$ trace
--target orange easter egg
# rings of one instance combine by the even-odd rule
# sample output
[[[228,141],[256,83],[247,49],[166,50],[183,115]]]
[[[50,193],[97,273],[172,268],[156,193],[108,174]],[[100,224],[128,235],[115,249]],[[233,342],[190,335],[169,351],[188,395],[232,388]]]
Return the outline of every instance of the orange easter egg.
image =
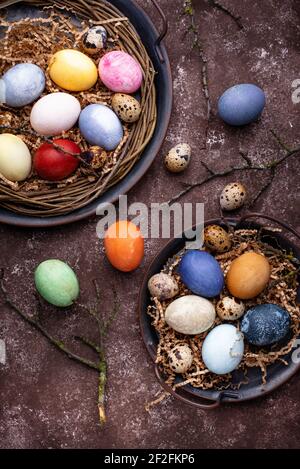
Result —
[[[117,269],[124,272],[129,272],[135,270],[142,262],[144,255],[144,240],[139,228],[134,223],[125,220],[121,220],[111,225],[105,233],[104,244],[106,255],[110,263]]]
[[[268,260],[263,255],[252,252],[247,252],[234,260],[230,266],[226,279],[227,288],[232,295],[240,299],[251,299],[259,295],[264,290],[268,283],[270,278],[270,266]]]

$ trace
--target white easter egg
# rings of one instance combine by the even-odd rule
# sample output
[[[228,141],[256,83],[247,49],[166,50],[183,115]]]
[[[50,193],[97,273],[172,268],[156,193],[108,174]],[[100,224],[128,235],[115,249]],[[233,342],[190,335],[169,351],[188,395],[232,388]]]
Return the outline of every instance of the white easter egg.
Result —
[[[52,136],[59,135],[64,131],[68,131],[74,126],[78,119],[81,109],[79,101],[73,96],[69,94],[61,92],[52,93],[43,97],[33,106],[30,118],[31,126],[38,134],[46,136]]]
[[[32,161],[30,152],[26,144],[18,137],[12,134],[5,133],[0,135],[0,173],[7,179],[13,182],[23,181],[28,177],[31,171]]]

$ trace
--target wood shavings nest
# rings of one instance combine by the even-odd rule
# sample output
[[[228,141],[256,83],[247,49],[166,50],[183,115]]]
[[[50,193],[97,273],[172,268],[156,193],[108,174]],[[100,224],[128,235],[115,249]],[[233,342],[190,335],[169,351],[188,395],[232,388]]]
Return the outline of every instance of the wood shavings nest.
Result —
[[[26,181],[19,183],[10,182],[0,175],[0,205],[15,212],[35,216],[46,216],[61,215],[85,206],[123,178],[131,170],[154,133],[156,122],[156,95],[154,83],[155,71],[148,55],[136,32],[127,19],[121,15],[113,6],[101,2],[93,9],[93,13],[84,13],[81,2],[72,2],[71,8],[66,8],[66,2],[57,1],[54,8],[51,2],[43,2],[47,5],[38,18],[25,18],[12,23],[6,21],[5,10],[1,13],[0,6],[0,76],[13,66],[24,62],[36,64],[44,70],[46,77],[46,87],[42,96],[59,91],[67,92],[51,82],[47,69],[50,59],[57,51],[64,49],[76,49],[84,53],[81,43],[83,36],[91,26],[101,24],[108,30],[108,46],[97,58],[89,56],[97,66],[103,54],[112,50],[125,50],[135,57],[140,63],[144,73],[144,80],[141,90],[141,103],[142,113],[139,120],[131,125],[124,125],[124,139],[114,151],[106,152],[106,159],[99,165],[99,157],[89,163],[82,160],[78,169],[70,178],[57,182],[42,181],[33,171]],[[32,156],[43,142],[51,140],[37,135],[30,126],[30,115],[33,104],[19,109],[13,109],[0,104],[0,124],[1,132],[13,133],[21,138],[29,148]],[[86,92],[72,93],[80,102],[82,109],[89,104],[96,103],[111,106],[112,93],[98,81],[95,86]],[[70,139],[80,146],[83,156],[91,149],[76,126],[69,131],[54,137]]]
[[[299,265],[295,265],[293,256],[260,240],[260,233],[256,230],[237,230],[229,234],[232,245],[231,251],[215,256],[226,276],[232,261],[245,252],[252,251],[262,254],[268,259],[271,267],[271,275],[269,285],[259,296],[251,300],[243,301],[246,310],[255,305],[265,303],[274,303],[286,309],[290,315],[291,321],[291,332],[290,337],[285,345],[275,345],[268,349],[251,346],[245,340],[245,350],[243,358],[238,368],[240,377],[238,381],[232,382],[232,374],[221,376],[215,375],[207,370],[202,360],[201,355],[202,344],[209,331],[196,336],[186,336],[175,331],[167,325],[164,319],[165,310],[170,303],[180,296],[192,294],[182,283],[179,276],[176,272],[176,268],[183,254],[184,250],[168,261],[162,272],[174,275],[180,287],[178,295],[170,300],[161,302],[154,298],[148,308],[148,313],[152,319],[152,323],[159,336],[156,361],[166,377],[166,383],[174,389],[187,385],[206,390],[238,389],[242,384],[247,382],[247,368],[257,367],[261,369],[262,383],[267,383],[267,367],[277,361],[287,364],[284,358],[293,348],[295,339],[300,335],[300,309],[296,302],[298,285],[297,276],[299,269]],[[193,351],[193,363],[190,369],[182,375],[182,381],[174,383],[178,376],[171,368],[169,363],[168,354],[173,347],[180,344],[187,344]],[[229,294],[225,286],[219,298],[212,300],[215,305],[221,299]],[[217,316],[213,327],[222,323],[221,319]],[[229,322],[239,328],[240,320]]]

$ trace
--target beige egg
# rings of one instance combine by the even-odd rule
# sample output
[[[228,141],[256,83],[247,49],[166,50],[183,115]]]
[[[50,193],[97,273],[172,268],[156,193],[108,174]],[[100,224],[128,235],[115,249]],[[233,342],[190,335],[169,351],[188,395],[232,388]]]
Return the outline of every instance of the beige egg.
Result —
[[[169,353],[168,356],[170,366],[172,370],[176,373],[184,373],[188,371],[192,364],[193,360],[193,354],[191,348],[185,344],[175,346]]]
[[[100,51],[106,47],[107,37],[107,33],[104,27],[99,25],[100,26],[95,26],[89,29],[82,39],[82,45],[85,52],[91,55],[99,54]]]
[[[220,197],[220,204],[222,209],[230,211],[237,209],[243,206],[246,199],[247,192],[245,187],[242,183],[238,182],[234,182],[227,185],[223,190]]]
[[[158,273],[153,276],[149,279],[148,286],[151,296],[156,298],[161,301],[173,298],[178,293],[179,289],[178,285],[174,277],[171,276],[164,273]]]
[[[217,304],[216,309],[217,313],[220,318],[220,319],[230,321],[236,320],[243,316],[243,315],[245,311],[245,305],[239,300],[235,298],[227,296],[227,297],[222,298]]]
[[[122,121],[128,123],[132,123],[136,122],[139,118],[141,113],[141,106],[138,100],[131,96],[126,94],[120,93],[115,93],[112,98],[112,107],[114,111]]]
[[[206,247],[215,252],[222,253],[228,251],[231,247],[231,243],[230,238],[228,234],[221,226],[217,225],[210,225],[205,228],[204,233],[204,243]]]
[[[26,144],[22,140],[22,139],[12,134],[6,133],[0,134],[0,172],[8,181],[16,182],[25,180],[31,172],[32,160],[30,152]]]
[[[177,145],[169,151],[165,158],[165,163],[166,167],[170,172],[177,173],[184,171],[188,166],[190,162],[191,156],[191,148],[187,143],[182,143]]]

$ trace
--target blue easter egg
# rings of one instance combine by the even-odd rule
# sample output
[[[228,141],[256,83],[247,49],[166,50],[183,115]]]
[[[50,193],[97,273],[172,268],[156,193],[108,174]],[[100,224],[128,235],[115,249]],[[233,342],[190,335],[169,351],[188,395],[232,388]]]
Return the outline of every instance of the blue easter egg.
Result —
[[[290,316],[288,312],[279,306],[274,304],[263,304],[250,308],[244,316],[241,322],[241,331],[249,342],[254,345],[261,346],[270,345],[284,339],[287,335],[290,329]]]
[[[220,265],[212,255],[204,251],[193,250],[189,250],[182,258],[178,268],[178,272],[184,285],[194,293],[203,297],[210,298],[219,295],[223,288],[224,284],[224,277]]]
[[[235,126],[242,126],[248,124],[257,120],[261,114],[264,108],[266,100],[265,95],[263,90],[257,86],[252,84],[238,84],[227,89],[220,98],[218,104],[218,111],[220,116],[227,124]]]
[[[5,73],[0,81],[0,103],[11,107],[18,108],[28,105],[38,99],[45,89],[45,75],[42,69],[36,65],[28,63],[22,63],[14,66]]]
[[[123,127],[117,115],[108,107],[100,104],[90,104],[81,113],[79,119],[79,127],[82,134],[89,144],[101,147],[108,151],[114,150],[120,143],[123,137]]]

